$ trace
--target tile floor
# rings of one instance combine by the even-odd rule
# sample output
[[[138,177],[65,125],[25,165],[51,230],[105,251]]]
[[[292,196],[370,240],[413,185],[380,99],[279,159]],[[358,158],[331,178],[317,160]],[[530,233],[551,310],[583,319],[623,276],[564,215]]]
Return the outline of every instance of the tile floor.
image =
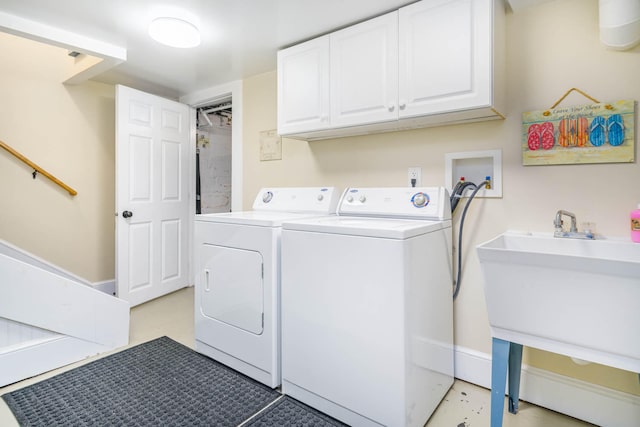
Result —
[[[136,307],[131,310],[130,347],[165,335],[191,348],[194,343],[193,300],[194,288],[187,288]],[[448,394],[427,423],[425,427],[488,427],[490,422],[490,391],[472,384],[456,380]],[[584,427],[592,425],[525,402],[520,402],[520,409],[518,415],[505,414],[503,427]],[[91,361],[96,358],[89,358],[80,362],[4,387],[0,388],[0,395],[12,391]],[[7,427],[19,426],[3,400],[0,398],[0,426]]]

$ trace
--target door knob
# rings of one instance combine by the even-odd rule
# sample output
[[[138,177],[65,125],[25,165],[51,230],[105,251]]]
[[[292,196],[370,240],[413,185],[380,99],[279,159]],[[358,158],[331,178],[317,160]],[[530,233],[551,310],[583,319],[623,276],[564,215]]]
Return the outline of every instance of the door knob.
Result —
[[[129,218],[133,216],[133,213],[130,211],[129,211],[126,210],[122,212],[122,216],[125,218]]]

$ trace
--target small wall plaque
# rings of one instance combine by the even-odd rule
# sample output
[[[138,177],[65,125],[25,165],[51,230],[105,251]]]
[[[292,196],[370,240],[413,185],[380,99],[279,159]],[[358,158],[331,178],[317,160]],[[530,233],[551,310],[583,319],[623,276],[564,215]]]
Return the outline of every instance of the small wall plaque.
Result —
[[[281,137],[278,135],[276,130],[271,130],[267,131],[260,131],[260,161],[281,160],[282,158],[282,148]]]
[[[531,165],[585,164],[598,163],[632,163],[635,159],[635,100],[620,100],[613,102],[582,105],[527,112],[522,114],[522,161],[524,166]]]

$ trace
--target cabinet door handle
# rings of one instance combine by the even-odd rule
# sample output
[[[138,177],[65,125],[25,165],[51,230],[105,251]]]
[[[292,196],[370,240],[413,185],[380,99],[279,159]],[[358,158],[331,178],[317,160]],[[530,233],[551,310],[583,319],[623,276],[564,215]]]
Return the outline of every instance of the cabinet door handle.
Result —
[[[395,109],[395,105],[393,104],[389,106],[388,109],[389,112],[393,112]]]
[[[405,102],[401,102],[399,106],[400,110],[404,110],[406,108],[406,104]]]
[[[209,278],[210,280],[210,271],[207,269],[205,269],[205,291],[208,292],[210,291]]]

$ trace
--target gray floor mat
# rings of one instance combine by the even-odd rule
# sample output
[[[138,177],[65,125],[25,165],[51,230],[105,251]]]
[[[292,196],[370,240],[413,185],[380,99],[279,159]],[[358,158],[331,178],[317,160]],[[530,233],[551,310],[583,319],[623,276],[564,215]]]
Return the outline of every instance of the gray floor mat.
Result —
[[[2,396],[20,424],[24,426],[195,426],[237,426],[280,396],[278,392],[243,375],[166,337],[162,337],[106,357]]]

